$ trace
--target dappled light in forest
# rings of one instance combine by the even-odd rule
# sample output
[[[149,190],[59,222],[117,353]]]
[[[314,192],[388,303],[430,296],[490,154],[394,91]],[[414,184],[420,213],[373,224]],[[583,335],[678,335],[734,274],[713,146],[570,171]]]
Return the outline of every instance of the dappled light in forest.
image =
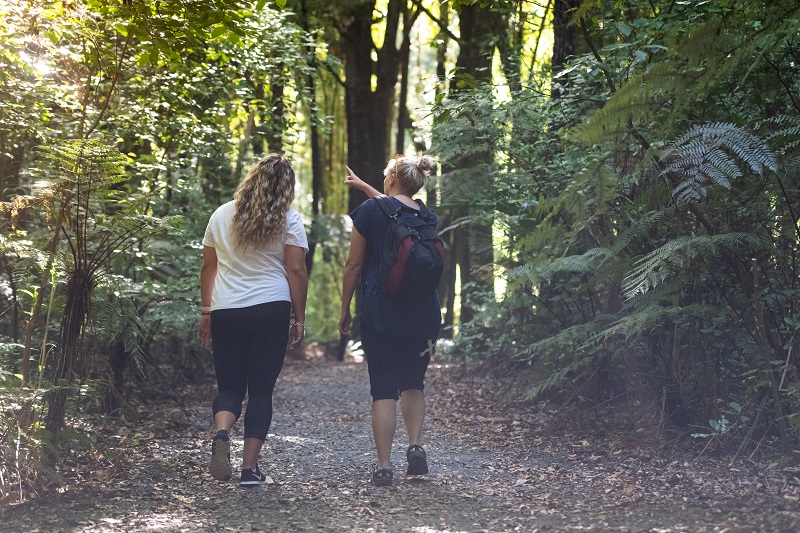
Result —
[[[800,345],[800,75],[800,3],[795,0],[455,1],[71,0],[0,1],[0,516],[0,531],[186,531],[244,527],[280,532],[296,530],[455,533],[490,531],[800,531]],[[305,320],[290,322],[300,346],[287,351],[275,389],[274,425],[259,459],[271,481],[248,493],[207,475],[212,433],[210,399],[217,393],[213,349],[198,340],[198,323],[211,324],[211,307],[199,295],[204,233],[213,210],[229,201],[251,165],[276,152],[294,164],[296,232],[307,236],[308,253],[295,266],[310,273]],[[360,321],[381,314],[364,306],[368,275],[356,282],[351,307],[341,305],[354,219],[369,190],[346,185],[350,170],[377,193],[395,195],[383,172],[395,154],[431,156],[430,180],[414,195],[434,211],[445,250],[438,293],[442,318],[438,341],[428,343],[427,413],[421,436],[431,474],[406,476],[406,427],[397,425],[392,487],[372,487],[371,395]],[[239,479],[244,435],[237,419],[229,465],[224,449],[217,457]],[[337,317],[349,308],[353,322],[341,332]]]

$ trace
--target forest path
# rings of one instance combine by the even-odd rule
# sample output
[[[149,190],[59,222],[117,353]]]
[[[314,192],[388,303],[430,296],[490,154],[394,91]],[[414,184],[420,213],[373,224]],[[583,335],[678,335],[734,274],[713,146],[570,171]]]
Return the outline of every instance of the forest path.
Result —
[[[795,476],[782,474],[768,478],[756,472],[729,469],[709,459],[662,457],[606,439],[602,442],[579,436],[545,434],[540,423],[544,415],[526,410],[494,407],[480,388],[455,377],[460,373],[433,364],[428,377],[429,411],[423,438],[432,472],[420,480],[404,476],[405,431],[399,423],[393,454],[396,472],[394,486],[377,488],[368,483],[373,456],[366,364],[288,360],[275,392],[275,419],[259,464],[272,482],[255,489],[240,489],[237,479],[217,483],[207,472],[211,431],[209,410],[214,387],[210,384],[194,387],[176,403],[163,401],[144,407],[138,429],[121,427],[106,455],[117,458],[109,469],[86,473],[86,481],[58,495],[36,499],[1,517],[0,531],[95,532],[272,531],[446,532],[709,531],[800,531],[800,490]],[[241,423],[234,428],[232,455],[235,470],[241,464]]]

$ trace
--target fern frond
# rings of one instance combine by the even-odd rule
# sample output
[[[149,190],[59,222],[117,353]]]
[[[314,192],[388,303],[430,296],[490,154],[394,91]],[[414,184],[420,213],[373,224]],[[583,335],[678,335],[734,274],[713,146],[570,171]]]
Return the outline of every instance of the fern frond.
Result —
[[[650,332],[665,324],[682,323],[689,319],[710,315],[719,315],[720,307],[698,304],[694,304],[682,307],[677,305],[666,306],[660,303],[653,303],[621,318],[615,323],[600,333],[599,338],[606,340],[618,335],[624,336],[626,339]]]
[[[550,281],[556,274],[563,273],[572,273],[580,275],[595,273],[606,260],[614,256],[613,252],[607,248],[593,248],[580,255],[575,255],[558,258],[545,264],[540,265],[536,268],[536,272],[540,281]]]
[[[760,248],[762,244],[762,239],[753,233],[736,233],[688,236],[679,237],[668,242],[637,261],[635,267],[626,277],[623,283],[623,290],[626,298],[630,299],[639,294],[644,293],[689,263],[697,256],[711,256],[715,254],[721,249],[737,249],[746,248],[753,250]]]
[[[590,366],[593,360],[593,358],[585,357],[556,368],[545,378],[540,382],[532,386],[526,390],[523,396],[524,400],[528,401],[537,399],[540,395],[551,390],[565,382],[572,375]]]
[[[535,265],[528,263],[524,264],[507,270],[507,279],[510,283],[522,280],[531,280],[536,279],[535,269]]]
[[[592,321],[571,326],[561,329],[556,334],[525,346],[514,358],[521,360],[534,360],[539,359],[545,361],[561,360],[567,357],[576,357],[582,346],[591,341],[604,328],[606,324],[611,322],[611,318],[603,316],[603,324],[598,316]]]
[[[617,90],[599,111],[594,114],[587,123],[575,128],[574,132],[580,141],[588,145],[597,144],[609,136],[627,132],[629,122],[636,124],[649,118],[661,106],[664,99],[685,90],[694,78],[694,73],[684,65],[666,61],[652,65],[649,70],[639,73]]]
[[[792,150],[800,146],[800,116],[778,115],[765,122],[769,125],[774,124],[780,126],[764,135],[765,141],[780,141],[780,150],[785,151]]]
[[[613,253],[617,254],[630,245],[633,240],[646,235],[661,225],[668,213],[663,210],[651,211],[636,219],[635,223],[628,224],[626,228],[615,238],[610,248]]]
[[[544,380],[533,387],[528,392],[529,398],[534,398],[540,394],[549,390],[563,382],[567,377],[590,366],[595,360],[592,350],[596,348],[596,338],[614,318],[607,315],[597,315],[592,321],[564,328],[556,334],[526,346],[515,358],[522,360],[537,361],[545,367],[549,367],[554,369]]]
[[[65,140],[52,145],[41,148],[44,160],[50,163],[55,172],[52,177],[58,181],[74,185],[88,185],[94,189],[125,180],[124,167],[128,160],[114,147],[104,144],[96,140],[78,139],[80,140]]]
[[[665,166],[661,173],[683,176],[685,180],[672,192],[678,200],[697,201],[705,196],[706,192],[705,184],[714,183],[729,190],[732,182],[744,174],[733,156],[735,156],[749,167],[752,172],[761,175],[767,170],[777,171],[777,161],[774,154],[762,139],[732,124],[726,123],[710,123],[695,126],[677,138],[665,149],[664,158]]]

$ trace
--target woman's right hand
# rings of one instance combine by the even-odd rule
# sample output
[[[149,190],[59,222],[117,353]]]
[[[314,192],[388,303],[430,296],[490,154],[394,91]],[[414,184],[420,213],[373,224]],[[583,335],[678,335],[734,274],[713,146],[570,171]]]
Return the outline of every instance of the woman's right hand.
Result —
[[[341,335],[349,335],[351,330],[351,326],[352,320],[351,314],[349,310],[342,312],[339,319],[338,326],[339,331]]]
[[[304,325],[296,322],[293,322],[290,328],[289,345],[290,349],[294,350],[298,348],[304,339],[305,331]]]
[[[356,188],[357,190],[361,190],[364,183],[362,179],[357,176],[347,165],[346,167],[348,171],[348,175],[345,179],[344,183],[350,187]]]

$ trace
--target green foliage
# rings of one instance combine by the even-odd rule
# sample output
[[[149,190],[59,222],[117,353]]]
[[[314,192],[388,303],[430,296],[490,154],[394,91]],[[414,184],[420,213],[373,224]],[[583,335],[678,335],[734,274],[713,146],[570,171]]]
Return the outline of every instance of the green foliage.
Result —
[[[493,189],[470,188],[466,178],[450,188],[459,201],[492,209],[502,233],[495,236],[497,264],[505,268],[505,299],[459,327],[466,337],[455,340],[465,352],[506,359],[532,376],[519,395],[557,397],[563,401],[606,400],[612,393],[640,400],[677,425],[715,420],[714,437],[770,440],[787,450],[798,442],[796,295],[800,274],[796,268],[800,182],[797,134],[800,86],[793,74],[799,10],[795,2],[738,2],[735,10],[719,2],[648,2],[618,3],[584,2],[575,17],[586,25],[593,46],[560,71],[551,94],[531,88],[512,94],[510,102],[492,102],[488,86],[460,93],[458,99],[440,102],[443,159],[491,145],[495,157],[491,166],[475,170],[493,175]],[[719,404],[741,406],[734,416],[719,410]]]
[[[626,298],[632,298],[656,285],[668,276],[676,272],[688,272],[694,270],[699,266],[696,262],[698,258],[705,258],[708,262],[719,256],[721,251],[736,253],[758,250],[763,244],[758,236],[750,234],[738,233],[683,236],[672,239],[662,246],[650,252],[636,261],[632,268],[628,273],[623,286]]]
[[[318,244],[315,253],[316,258],[311,275],[308,299],[309,305],[306,310],[307,340],[325,342],[338,337],[337,320],[341,306],[342,268],[346,260],[349,247],[351,223],[348,217],[341,215],[319,215],[312,224],[307,236]]]
[[[731,154],[738,156],[747,165],[754,174],[762,174],[768,170],[773,172],[777,171],[777,162],[774,155],[761,139],[731,124],[723,123],[694,125],[690,131],[682,135],[670,144],[665,151],[663,158],[666,164],[661,174],[677,174],[685,180],[672,192],[678,201],[697,201],[706,195],[705,185],[712,182],[727,189],[731,189],[731,181],[744,175]]]
[[[742,414],[743,407],[738,402],[729,402],[718,419],[710,419],[707,425],[711,428],[711,432],[699,433],[693,433],[692,436],[696,438],[709,438],[707,437],[721,438],[731,434],[737,429],[745,427],[749,421],[749,416]]]

